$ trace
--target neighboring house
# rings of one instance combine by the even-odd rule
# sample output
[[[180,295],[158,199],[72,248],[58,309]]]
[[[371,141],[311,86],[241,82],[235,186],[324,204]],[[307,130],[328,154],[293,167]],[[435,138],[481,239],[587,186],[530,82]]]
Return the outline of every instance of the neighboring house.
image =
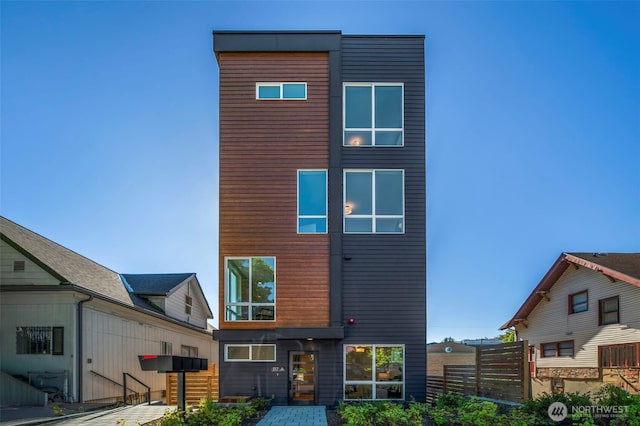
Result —
[[[427,346],[427,376],[444,376],[444,365],[476,365],[476,347],[464,344],[452,342],[443,342],[441,343],[432,343]]]
[[[532,392],[534,396],[544,392],[569,392],[593,390],[605,383],[614,383],[633,392],[640,390],[640,253],[563,253],[556,261],[511,320],[504,324],[501,329],[515,327],[519,340],[527,340],[530,346],[530,365],[532,376]]]
[[[219,67],[220,253],[220,324],[213,337],[220,342],[220,396],[239,395],[273,397],[275,404],[337,404],[338,400],[425,399],[426,379],[425,102],[424,36],[348,36],[336,31],[248,32],[214,31],[214,51]]]
[[[217,363],[217,348],[212,339],[212,329],[206,322],[213,316],[194,273],[179,274],[121,275],[0,216],[1,232],[0,251],[0,278],[1,330],[0,351],[3,399],[9,399],[11,386],[20,386],[10,376],[22,378],[64,400],[82,402],[111,400],[122,396],[123,373],[128,373],[151,387],[153,398],[161,398],[165,387],[165,374],[141,371],[137,356],[147,354],[169,354],[201,357]],[[130,379],[127,386],[136,391],[144,391]]]

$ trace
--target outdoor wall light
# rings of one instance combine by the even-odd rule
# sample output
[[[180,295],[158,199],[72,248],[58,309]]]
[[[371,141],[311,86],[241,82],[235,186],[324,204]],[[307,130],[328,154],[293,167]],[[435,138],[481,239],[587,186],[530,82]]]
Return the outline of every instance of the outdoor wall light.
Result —
[[[351,317],[349,318],[348,319],[348,324],[350,324],[351,325],[355,323],[355,318]]]

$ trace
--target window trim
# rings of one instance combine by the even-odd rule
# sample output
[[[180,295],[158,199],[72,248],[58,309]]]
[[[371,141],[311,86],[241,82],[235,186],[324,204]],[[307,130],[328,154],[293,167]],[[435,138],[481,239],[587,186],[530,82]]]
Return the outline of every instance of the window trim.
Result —
[[[393,401],[404,400],[406,395],[406,379],[407,375],[406,368],[406,359],[407,357],[405,344],[384,344],[360,343],[358,344],[343,344],[342,351],[343,368],[342,377],[343,388],[342,392],[342,396],[345,401]],[[402,381],[378,381],[375,366],[372,373],[372,380],[347,380],[346,371],[347,373],[347,347],[372,347],[372,366],[376,365],[376,349],[382,347],[402,347]],[[372,385],[372,399],[346,398],[346,389],[348,385]],[[401,387],[402,395],[400,398],[377,398],[376,391],[376,384],[398,385]]]
[[[224,361],[227,362],[276,362],[277,356],[277,351],[276,344],[232,344],[224,344]],[[252,360],[253,352],[253,347],[273,347],[273,359],[269,359],[265,360],[261,359]],[[248,353],[250,357],[247,359],[230,359],[228,353],[229,347],[245,347],[249,349]]]
[[[539,353],[541,358],[556,358],[575,357],[575,344],[574,340],[562,340],[564,341],[547,342],[541,343]],[[572,353],[571,355],[560,355],[560,343],[571,343]],[[544,347],[547,345],[555,345],[555,356],[545,356]]]
[[[255,91],[256,100],[261,101],[306,101],[308,94],[308,87],[306,82],[286,81],[288,82],[256,82],[256,93]],[[304,85],[304,98],[298,98],[284,97],[284,85],[289,84]],[[260,97],[259,93],[260,87],[279,87],[279,98],[264,98]]]
[[[604,345],[598,346],[598,364],[599,368],[640,368],[640,342],[631,342],[629,343],[625,343],[608,345]],[[603,352],[606,350],[610,351],[619,348],[623,348],[624,365],[611,365],[611,353],[609,353],[609,365],[603,365],[605,357],[603,356]],[[628,347],[633,347],[635,352],[635,365],[629,365],[629,361],[626,356],[626,351]]]
[[[598,324],[599,326],[615,324],[620,324],[620,304],[619,295],[608,297],[609,298],[600,299],[598,302],[599,307],[598,312]],[[617,304],[617,308],[615,311],[603,312],[605,302],[610,301],[615,299]],[[612,322],[607,322],[605,323],[603,318],[604,314],[616,312],[616,320]]]
[[[297,224],[296,222],[297,233],[302,235],[327,234],[329,230],[328,215],[328,169],[298,169],[296,174],[297,182],[297,191],[296,195],[297,207]],[[325,215],[300,215],[300,172],[323,172],[325,179]],[[325,219],[325,232],[301,232],[300,227],[300,219]]]
[[[343,82],[342,101],[343,105],[342,124],[343,147],[356,148],[400,148],[404,147],[405,125],[405,113],[404,109],[405,97],[405,82]],[[386,128],[382,127],[378,128],[375,125],[375,87],[379,86],[400,87],[402,96],[401,107],[401,115],[402,123],[400,128]],[[371,97],[372,106],[371,104],[372,119],[370,128],[346,128],[346,87],[371,87],[372,99]],[[401,145],[376,145],[375,140],[375,131],[399,131],[401,134]],[[344,133],[348,131],[370,131],[372,135],[371,145],[348,145]]]
[[[588,304],[589,306],[588,290],[583,290],[569,295],[568,298],[568,312],[570,315],[576,313],[587,312],[589,307]],[[575,302],[574,304],[573,299],[576,295],[577,296],[582,294],[586,294],[586,300],[585,305],[586,303],[585,309],[576,311],[575,308]]]
[[[276,314],[277,290],[277,261],[276,256],[226,256],[224,259],[224,310],[223,321],[233,323],[264,322],[274,323],[277,319]],[[228,301],[229,291],[228,261],[231,260],[244,259],[248,259],[250,266],[253,258],[272,258],[274,265],[273,303],[254,303],[253,301],[245,302],[232,303]],[[273,319],[252,319],[252,309],[254,305],[265,306],[273,306]],[[249,319],[236,319],[238,320],[227,319],[227,310],[229,306],[247,306]],[[249,283],[249,287],[251,290],[251,286]]]
[[[402,235],[406,233],[406,218],[405,169],[343,169],[343,176],[343,234],[351,234],[370,235],[374,234],[395,235]],[[401,172],[402,180],[402,215],[378,215],[375,213],[376,191],[376,179],[375,174],[380,171],[382,172],[389,171]],[[372,210],[372,214],[368,215],[352,215],[347,212],[349,205],[347,201],[347,173],[371,173],[372,177],[371,194]],[[392,232],[376,231],[376,218],[400,218],[402,221],[402,232]],[[370,232],[356,231],[346,231],[346,225],[347,217],[364,219],[371,218],[372,224]]]

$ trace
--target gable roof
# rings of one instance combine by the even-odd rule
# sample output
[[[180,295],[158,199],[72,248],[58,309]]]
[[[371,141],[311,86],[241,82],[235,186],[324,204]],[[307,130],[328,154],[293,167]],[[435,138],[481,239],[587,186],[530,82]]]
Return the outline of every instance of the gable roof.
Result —
[[[152,296],[156,295],[161,296],[166,296],[172,292],[177,287],[185,281],[195,275],[194,273],[175,273],[171,274],[122,274],[125,280],[125,284],[128,284],[131,292],[140,295]]]
[[[93,261],[1,216],[0,217],[0,235],[1,239],[59,280],[61,284],[70,284],[90,291],[103,297],[132,307],[141,308],[172,320],[176,319],[166,315],[148,302],[142,296],[155,295],[166,295],[190,277],[195,277],[195,273],[161,274],[133,274],[123,275],[127,280],[122,279],[120,274]],[[208,309],[209,318],[214,317],[201,289],[199,288],[203,299]]]
[[[640,288],[640,253],[562,253],[512,318],[500,327],[501,330],[514,326],[518,323],[524,321],[566,270],[571,265],[586,267],[602,274],[612,281],[622,281]]]
[[[73,284],[111,298],[128,305],[134,304],[130,295],[122,283],[117,273],[87,258],[52,241],[5,218],[0,215],[0,234],[3,240],[58,279],[63,283]]]

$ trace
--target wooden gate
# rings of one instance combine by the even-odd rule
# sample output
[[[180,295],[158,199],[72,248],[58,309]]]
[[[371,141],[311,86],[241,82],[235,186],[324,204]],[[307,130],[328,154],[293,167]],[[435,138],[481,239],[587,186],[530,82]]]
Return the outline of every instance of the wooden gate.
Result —
[[[203,398],[218,401],[219,397],[219,376],[215,364],[210,363],[207,370],[196,372],[185,373],[186,401],[187,405],[198,405]],[[177,405],[177,373],[166,373],[166,405]]]

